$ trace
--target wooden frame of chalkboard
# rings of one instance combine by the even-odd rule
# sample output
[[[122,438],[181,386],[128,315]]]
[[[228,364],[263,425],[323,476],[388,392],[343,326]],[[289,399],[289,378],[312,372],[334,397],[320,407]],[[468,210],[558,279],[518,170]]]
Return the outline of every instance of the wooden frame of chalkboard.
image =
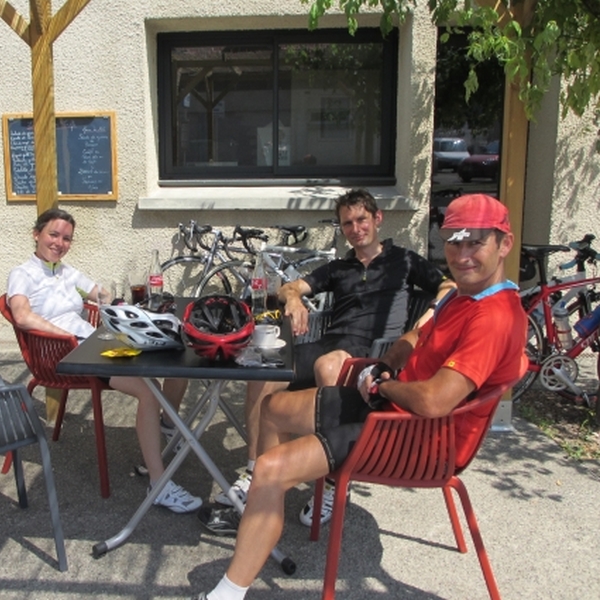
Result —
[[[59,200],[116,200],[118,192],[116,150],[116,114],[112,111],[89,113],[56,113],[57,168],[58,172],[58,190]],[[33,119],[30,114],[3,114],[4,163],[7,199],[19,201],[36,199],[35,153],[34,148]]]

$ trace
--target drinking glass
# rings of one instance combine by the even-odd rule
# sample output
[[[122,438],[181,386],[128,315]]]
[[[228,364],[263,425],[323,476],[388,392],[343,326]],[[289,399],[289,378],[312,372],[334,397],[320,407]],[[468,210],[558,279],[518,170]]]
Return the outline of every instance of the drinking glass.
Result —
[[[98,289],[98,293],[97,297],[99,309],[103,305],[110,305],[112,298],[111,293],[99,283],[97,285]],[[107,330],[106,330],[104,325],[102,325],[101,330],[98,335],[98,339],[107,341],[116,339],[115,338],[114,334]]]

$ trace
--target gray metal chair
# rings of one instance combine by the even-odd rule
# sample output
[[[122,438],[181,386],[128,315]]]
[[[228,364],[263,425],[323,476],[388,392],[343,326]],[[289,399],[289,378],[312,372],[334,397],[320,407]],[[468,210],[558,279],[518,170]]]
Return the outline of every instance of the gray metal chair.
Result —
[[[420,289],[415,289],[411,291],[407,312],[407,320],[404,327],[404,332],[409,331],[413,328],[418,319],[424,314],[431,305],[434,295]],[[332,311],[317,312],[309,313],[308,332],[301,336],[297,336],[294,343],[299,344],[312,342],[320,339],[327,329],[331,320]],[[370,358],[380,358],[393,344],[396,340],[398,336],[391,337],[383,337],[375,339],[372,343],[369,354]]]
[[[31,397],[23,385],[14,385],[6,384],[0,377],[0,454],[11,453],[16,482],[19,504],[21,508],[27,508],[28,504],[23,470],[20,452],[21,448],[33,444],[39,444],[44,475],[53,529],[59,569],[64,572],[68,568],[62,527],[60,519],[57,496],[52,469],[49,449],[44,429],[35,410]]]

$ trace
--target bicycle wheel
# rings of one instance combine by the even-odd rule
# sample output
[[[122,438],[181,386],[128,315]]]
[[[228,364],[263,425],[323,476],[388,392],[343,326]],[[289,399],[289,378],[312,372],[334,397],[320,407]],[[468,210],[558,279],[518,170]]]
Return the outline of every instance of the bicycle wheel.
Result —
[[[211,269],[200,282],[195,290],[196,297],[214,294],[227,294],[241,300],[248,301],[251,297],[251,278],[254,266],[250,262],[238,260],[239,261],[229,261]]]
[[[164,291],[179,297],[193,297],[199,282],[204,274],[205,268],[205,258],[202,256],[192,256],[179,256],[164,262],[161,266],[163,273],[163,287]]]
[[[536,321],[529,314],[528,319],[528,327],[527,340],[525,352],[531,363],[538,365],[541,364],[544,352],[544,338],[540,328]],[[538,370],[532,370],[528,369],[524,376],[512,389],[512,400],[515,401],[519,399],[527,389],[529,389],[534,382],[538,374]]]

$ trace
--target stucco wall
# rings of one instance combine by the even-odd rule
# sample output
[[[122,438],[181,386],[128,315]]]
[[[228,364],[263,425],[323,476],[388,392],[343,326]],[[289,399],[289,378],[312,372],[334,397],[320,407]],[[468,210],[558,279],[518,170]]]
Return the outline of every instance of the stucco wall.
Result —
[[[591,109],[581,119],[570,113],[564,119],[560,118],[558,106],[561,82],[555,77],[550,91],[544,99],[542,107],[534,122],[530,125],[524,217],[523,242],[542,244],[546,243],[565,244],[582,238],[585,234],[590,233],[600,237],[600,156],[597,151],[598,131]],[[569,254],[557,253],[549,259],[549,273],[553,273],[557,265],[568,260]],[[600,241],[595,245],[600,249]]]
[[[297,0],[223,2],[210,0],[199,3],[192,0],[126,3],[115,0],[92,0],[54,44],[55,102],[56,112],[113,110],[117,115],[118,202],[64,202],[59,205],[72,213],[77,221],[76,239],[67,260],[105,284],[122,280],[131,269],[148,265],[152,248],[159,248],[161,261],[174,254],[172,243],[177,223],[193,219],[222,227],[241,224],[257,226],[301,223],[312,227],[313,243],[320,244],[331,233],[318,224],[318,220],[331,214],[332,201],[340,190],[332,187],[324,191],[309,189],[242,189],[208,190],[200,188],[175,191],[185,200],[175,203],[179,209],[139,209],[140,199],[151,198],[150,206],[165,206],[157,180],[156,32],[165,31],[289,28],[307,28],[306,8]],[[401,69],[398,125],[403,142],[398,154],[398,188],[375,189],[386,212],[382,233],[426,253],[428,170],[435,47],[430,22],[416,20],[401,35],[400,63]],[[5,113],[31,112],[30,49],[3,21],[0,25],[0,65],[6,85],[0,86],[0,112]],[[4,292],[9,268],[27,259],[32,250],[31,227],[37,213],[33,202],[7,202],[3,169],[0,175],[1,212],[3,232],[10,237],[0,269],[0,290]],[[324,18],[322,26],[346,27],[344,18],[335,15]],[[18,0],[12,4],[25,16],[29,15],[28,1]],[[186,202],[201,206],[218,206],[210,210],[184,209]],[[364,17],[361,24],[378,26],[378,16]],[[308,198],[310,202],[299,202],[297,198]],[[245,206],[237,211],[231,206]]]

